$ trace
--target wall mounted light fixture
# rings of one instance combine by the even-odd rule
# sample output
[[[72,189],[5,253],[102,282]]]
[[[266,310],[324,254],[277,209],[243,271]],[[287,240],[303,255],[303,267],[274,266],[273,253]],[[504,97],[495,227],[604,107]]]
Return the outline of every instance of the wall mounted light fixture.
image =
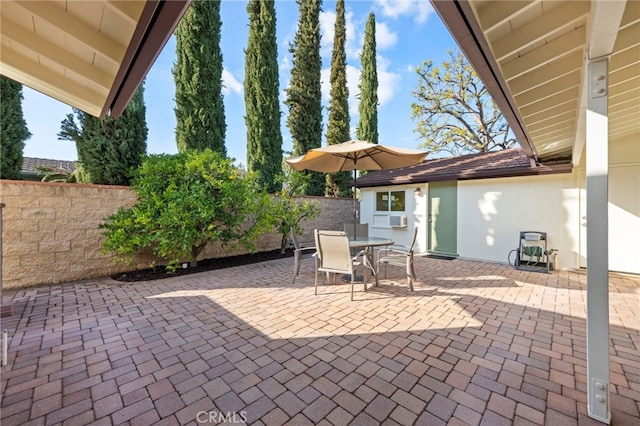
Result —
[[[422,192],[421,188],[419,187],[417,187],[414,192],[414,195],[418,197],[421,197],[423,195]]]

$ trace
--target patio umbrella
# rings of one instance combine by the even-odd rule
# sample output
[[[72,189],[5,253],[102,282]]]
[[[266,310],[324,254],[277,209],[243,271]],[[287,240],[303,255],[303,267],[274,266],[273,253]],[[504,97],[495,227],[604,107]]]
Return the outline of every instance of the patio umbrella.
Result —
[[[357,187],[357,170],[376,170],[402,168],[422,162],[426,156],[427,152],[404,148],[393,147],[356,140],[351,140],[339,144],[329,145],[324,147],[311,149],[304,155],[287,159],[285,161],[297,171],[308,170],[324,172],[354,171],[354,187]],[[355,229],[357,206],[356,194],[354,189],[354,236]]]

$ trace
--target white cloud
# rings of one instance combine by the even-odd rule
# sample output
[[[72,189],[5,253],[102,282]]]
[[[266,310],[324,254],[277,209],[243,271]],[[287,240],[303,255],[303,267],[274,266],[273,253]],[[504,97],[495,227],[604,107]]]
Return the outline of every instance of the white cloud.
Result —
[[[433,10],[431,3],[425,0],[376,0],[376,4],[382,12],[383,16],[395,19],[401,16],[414,16],[414,21],[421,24],[425,22],[429,15]]]
[[[326,68],[321,70],[321,94],[323,103],[328,103],[330,96],[330,68]]]
[[[279,66],[279,70],[282,71],[290,72],[290,71],[292,67],[291,61],[289,58],[289,54],[287,51],[287,55],[283,56]]]
[[[321,44],[320,51],[322,57],[326,57],[331,55],[333,44],[335,26],[335,22],[336,16],[335,12],[329,11],[324,11],[320,13],[319,19],[321,36]]]
[[[376,23],[376,47],[380,49],[385,49],[391,47],[397,43],[398,37],[397,33],[390,30],[388,26],[384,23]]]
[[[388,70],[391,61],[379,55],[377,59],[378,75],[378,97],[379,107],[383,106],[394,98],[400,88],[401,78],[401,74]],[[347,85],[349,92],[349,110],[352,117],[357,119],[358,113],[358,106],[360,89],[359,88],[361,70],[351,65],[347,65]],[[321,88],[323,104],[327,105],[330,99],[330,69],[326,68],[321,71],[322,84]]]
[[[347,84],[349,92],[349,108],[352,120],[354,116],[358,117],[358,105],[360,89],[359,88],[359,83],[361,71],[360,69],[350,65],[347,65]]]
[[[353,12],[348,12],[345,14],[346,32],[346,44],[345,48],[347,57],[347,59],[352,59],[356,58],[359,60],[360,53],[363,42],[364,36],[364,23],[361,25],[363,29],[358,37],[356,30],[356,22],[353,16]]]
[[[321,12],[320,17],[321,45],[321,56],[325,58],[330,57],[332,52],[334,39],[336,14],[332,11]],[[363,36],[358,37],[356,30],[356,26],[360,24],[354,21],[353,12],[345,12],[345,30],[346,34],[345,51],[348,59],[359,58],[360,51],[363,39]]]
[[[378,96],[379,106],[382,106],[393,98],[400,88],[401,74],[388,70],[391,62],[387,59],[378,55],[377,58],[378,82]]]
[[[364,31],[366,20],[356,21],[352,12],[350,11],[345,13],[345,24],[346,36],[345,51],[348,60],[355,60],[359,61],[364,39]],[[320,13],[321,46],[320,50],[322,58],[330,58],[333,49],[336,13],[332,11],[326,11]],[[376,47],[382,50],[392,47],[398,42],[398,35],[396,31],[391,30],[387,24],[382,22],[376,22]]]
[[[223,87],[222,92],[226,97],[230,92],[241,94],[243,91],[243,84],[236,79],[232,73],[225,68],[223,68],[222,77],[222,81]]]

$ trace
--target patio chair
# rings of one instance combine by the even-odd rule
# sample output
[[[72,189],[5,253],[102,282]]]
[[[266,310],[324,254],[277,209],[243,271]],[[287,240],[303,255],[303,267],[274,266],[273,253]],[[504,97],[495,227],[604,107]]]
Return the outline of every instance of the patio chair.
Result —
[[[345,223],[343,227],[345,234],[351,239],[354,235],[355,230],[355,237],[368,237],[368,223],[362,224],[357,222],[354,229],[354,223]],[[351,253],[352,257],[361,255],[356,249],[351,249]]]
[[[368,237],[368,223],[361,224],[356,222],[355,227],[356,237]],[[344,231],[348,237],[353,237],[354,233],[354,223],[344,223]]]
[[[413,282],[416,278],[413,261],[414,257],[414,249],[419,227],[415,227],[411,244],[409,247],[402,245],[393,245],[382,248],[378,251],[377,268],[377,273],[379,273],[381,263],[385,265],[385,279],[386,277],[386,266],[388,265],[401,267],[405,268],[408,283],[410,291],[413,291]]]
[[[344,232],[340,231],[314,230],[314,232],[317,250],[317,258],[315,274],[315,293],[317,296],[318,278],[318,274],[322,272],[329,274],[346,274],[350,275],[351,285],[351,300],[353,300],[355,279],[355,266],[362,266],[362,262],[356,260],[358,257],[352,257],[348,238]]]
[[[315,244],[310,244],[300,243],[298,239],[294,228],[293,227],[290,229],[291,239],[294,246],[294,269],[292,283],[293,285],[299,272],[300,266],[303,260],[315,259],[316,254],[316,248]]]

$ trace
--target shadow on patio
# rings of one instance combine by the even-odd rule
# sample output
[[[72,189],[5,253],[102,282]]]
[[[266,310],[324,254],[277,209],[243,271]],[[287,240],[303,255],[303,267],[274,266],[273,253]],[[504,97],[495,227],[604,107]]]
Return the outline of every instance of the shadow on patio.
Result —
[[[2,424],[194,424],[223,419],[259,424],[480,424],[600,424],[586,417],[586,397],[584,275],[562,271],[550,275],[518,271],[503,265],[459,260],[447,261],[416,258],[418,281],[415,292],[409,292],[399,271],[365,294],[357,288],[357,301],[349,302],[348,285],[326,286],[314,297],[312,268],[304,267],[295,285],[290,285],[291,258],[145,283],[119,283],[107,278],[7,293],[18,312],[2,325],[10,330],[9,364],[2,369]],[[638,311],[640,279],[611,278],[611,403],[614,424],[637,424],[640,400],[640,368]]]

